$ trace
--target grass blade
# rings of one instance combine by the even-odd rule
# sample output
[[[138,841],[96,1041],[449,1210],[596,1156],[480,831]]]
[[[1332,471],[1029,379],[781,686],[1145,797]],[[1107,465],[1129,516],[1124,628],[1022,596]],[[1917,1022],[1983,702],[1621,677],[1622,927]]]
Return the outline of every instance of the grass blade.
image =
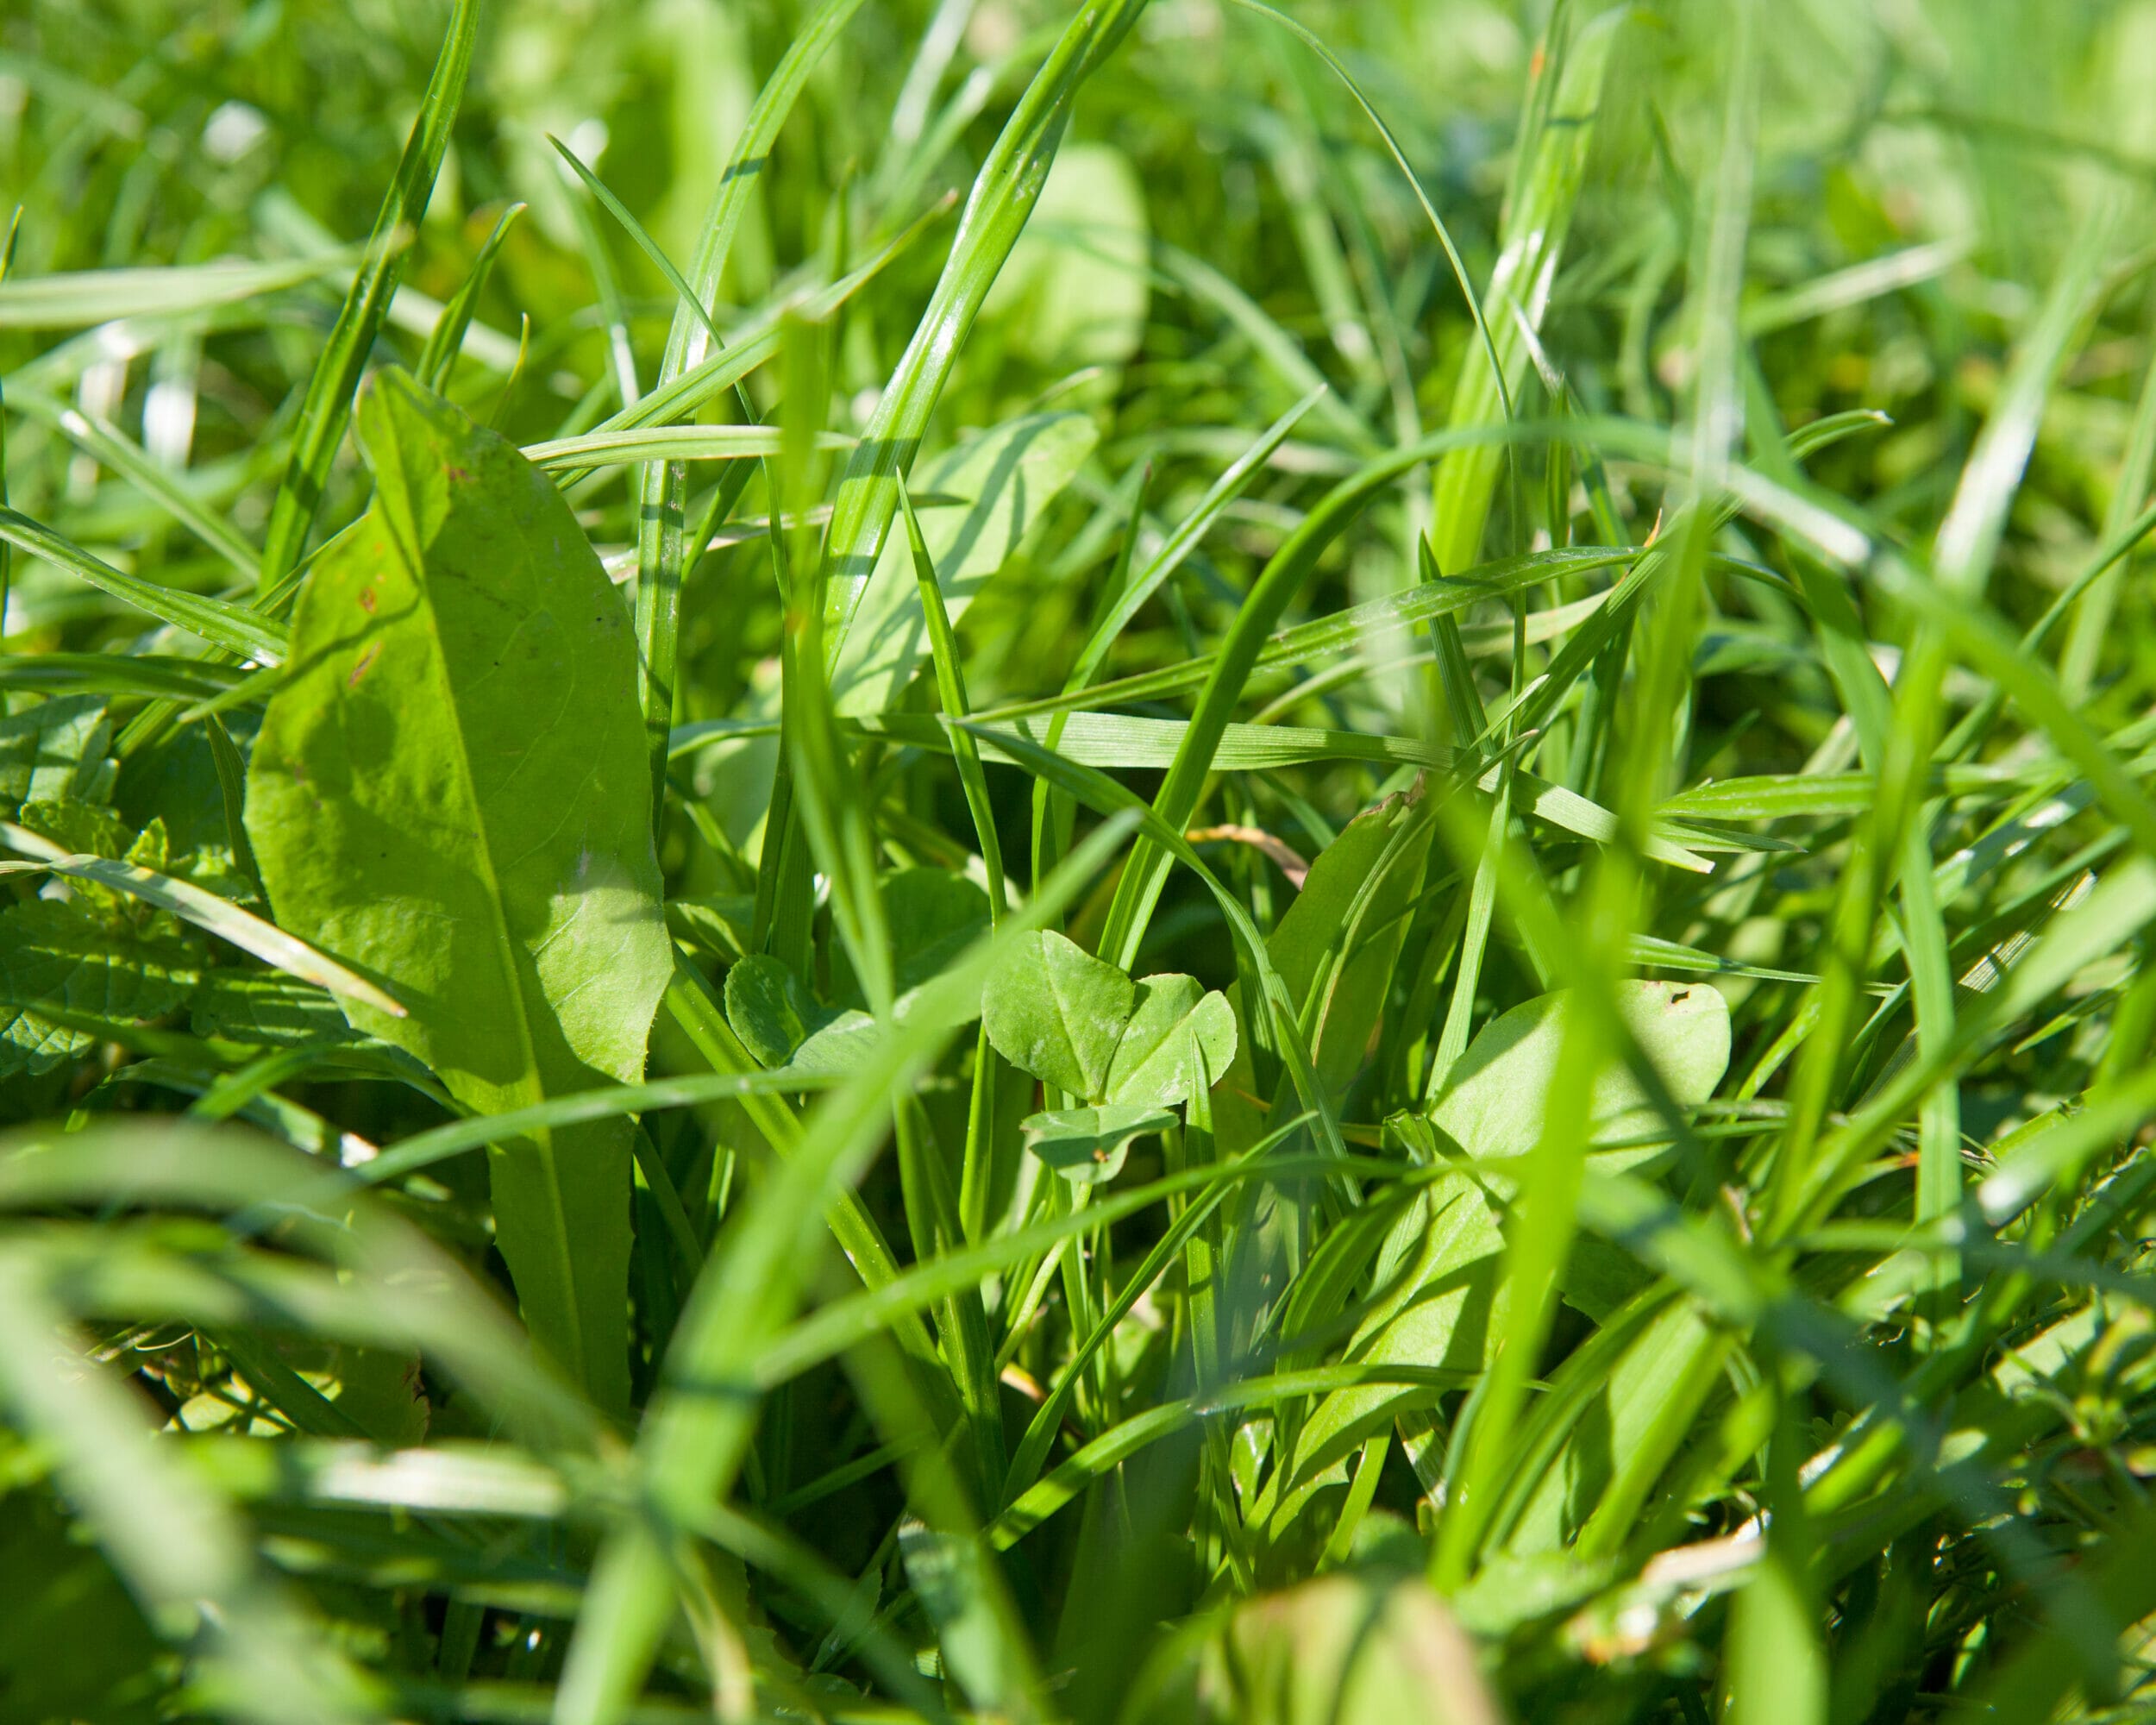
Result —
[[[426,210],[462,95],[478,30],[480,0],[456,0],[438,59],[393,182],[377,217],[364,257],[324,350],[316,366],[295,431],[289,466],[273,505],[261,555],[259,608],[273,612],[290,598],[292,574],[318,511],[331,463],[348,424],[360,376],[402,273],[404,235],[417,229]]]

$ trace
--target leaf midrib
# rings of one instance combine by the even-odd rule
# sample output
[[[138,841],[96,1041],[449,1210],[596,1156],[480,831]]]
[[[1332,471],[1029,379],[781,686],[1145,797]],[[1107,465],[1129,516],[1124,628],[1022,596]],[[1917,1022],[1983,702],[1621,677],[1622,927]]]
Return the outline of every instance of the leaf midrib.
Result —
[[[467,743],[463,712],[432,592],[424,577],[424,556],[417,544],[408,543],[404,509],[384,510],[390,541],[404,564],[429,633],[432,661],[431,674],[454,723],[448,727],[458,786],[473,816],[476,845],[495,935],[494,958],[506,982],[524,1076],[522,1086],[528,1104],[545,1101],[528,1007],[517,968],[485,806],[478,794]],[[568,1229],[550,1131],[542,1128],[527,1136],[544,1164],[546,1201],[549,1214],[548,1250],[571,1314],[581,1314],[574,1254],[568,1250]],[[579,1358],[561,1363],[580,1379],[589,1375],[581,1320],[573,1322],[572,1332]]]

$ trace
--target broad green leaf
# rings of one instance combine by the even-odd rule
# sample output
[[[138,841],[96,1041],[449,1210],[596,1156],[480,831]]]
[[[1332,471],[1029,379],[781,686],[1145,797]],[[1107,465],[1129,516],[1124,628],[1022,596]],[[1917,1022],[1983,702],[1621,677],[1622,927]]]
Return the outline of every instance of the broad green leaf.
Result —
[[[952,870],[918,867],[887,875],[880,882],[891,940],[894,988],[901,998],[944,969],[961,951],[987,932],[990,923],[988,897],[980,886]],[[831,1000],[842,1007],[865,1007],[868,1004],[842,942],[831,944]]]
[[[1420,1194],[1388,1241],[1377,1273],[1378,1301],[1350,1343],[1348,1358],[1367,1364],[1445,1368],[1470,1375],[1482,1369],[1490,1339],[1505,1316],[1501,1276],[1504,1241],[1498,1209],[1484,1189],[1466,1175],[1447,1173]],[[1325,1397],[1297,1435],[1294,1451],[1282,1458],[1251,1514],[1257,1526],[1269,1517],[1276,1535],[1290,1527],[1302,1505],[1366,1439],[1384,1430],[1399,1413],[1433,1404],[1428,1394],[1377,1383],[1344,1388]]]
[[[1483,1683],[1476,1647],[1436,1593],[1418,1579],[1395,1579],[1382,1569],[1338,1574],[1242,1603],[1199,1648],[1194,1661],[1132,1715],[1143,1725],[1498,1725],[1504,1715]]]
[[[1010,957],[997,969],[983,994],[983,1018],[991,1043],[1007,1061],[1055,1088],[1087,1100],[1104,1100],[1114,1057],[1135,1004],[1135,988],[1128,976],[1052,931],[1037,931],[1013,941]]]
[[[793,1052],[819,1026],[820,1009],[805,984],[786,963],[768,955],[756,954],[746,958],[726,973],[724,997],[728,1019],[743,1044],[761,1064],[774,1068],[785,1064]]]
[[[19,813],[22,826],[69,852],[117,860],[128,856],[137,837],[113,810],[99,804],[68,799],[26,801]],[[116,902],[118,896],[98,888],[91,889],[110,902]]]
[[[743,959],[727,972],[724,995],[728,1020],[744,1045],[761,1064],[773,1069],[790,1065],[804,1071],[835,1074],[855,1070],[876,1034],[874,1020],[862,1010],[830,1007],[817,1000],[803,980],[774,956],[758,954]]]
[[[169,939],[139,939],[72,902],[36,899],[0,909],[0,1071],[42,1071],[93,1046],[97,1037],[73,1025],[60,1025],[40,1013],[39,1007],[58,1008],[72,1018],[125,1023],[160,1017],[177,1007],[194,985],[197,960],[185,946]]]
[[[1008,422],[964,441],[923,468],[911,482],[925,544],[953,624],[1008,561],[1027,534],[1090,455],[1098,439],[1092,420],[1082,414],[1038,414]],[[911,552],[904,534],[890,534],[862,595],[832,673],[832,694],[841,716],[872,715],[893,706],[931,649]],[[931,496],[957,500],[931,506]]]
[[[279,1048],[348,1043],[360,1039],[327,989],[277,972],[213,968],[205,969],[189,1005],[196,1034]]]
[[[395,1179],[509,1135],[733,1099],[749,1103],[787,1092],[830,1088],[832,1075],[788,1068],[768,1072],[723,1072],[585,1091],[513,1113],[456,1120],[398,1141],[367,1164],[360,1177],[370,1184]]]
[[[1111,1182],[1121,1170],[1130,1144],[1138,1138],[1175,1125],[1175,1116],[1163,1107],[1141,1103],[1112,1103],[1032,1114],[1021,1123],[1029,1150],[1074,1185],[1083,1186]]]
[[[1190,1055],[1194,1042],[1203,1060],[1203,1071],[1216,1077],[1227,1070],[1238,1042],[1235,1018],[1225,997],[1218,991],[1206,992],[1194,979],[1181,974],[1142,977],[1136,982],[1136,1007],[1117,1045],[1107,1078],[1107,1098],[1115,1104],[1160,1108],[1188,1101],[1193,1080]]]
[[[348,1003],[352,1024],[418,1055],[467,1105],[491,1113],[642,1075],[647,1029],[672,971],[649,823],[629,620],[560,492],[509,444],[392,370],[363,398],[359,426],[379,489],[369,516],[315,565],[295,617],[296,673],[270,703],[251,766],[246,819],[279,919],[389,982],[411,1007],[404,1020]],[[625,1122],[537,1132],[490,1152],[498,1239],[538,1345],[609,1407],[625,1403],[629,1157]]]
[[[110,736],[102,699],[91,695],[65,695],[50,698],[0,718],[0,807],[10,811],[31,801],[101,802],[109,793],[112,775],[105,761]]]
[[[1329,986],[1311,1030],[1312,1054],[1322,1079],[1336,1088],[1345,1085],[1361,1064],[1390,988],[1410,909],[1420,888],[1429,837],[1403,831],[1414,818],[1414,797],[1392,798],[1357,816],[1316,858],[1294,902],[1282,918],[1269,944],[1298,1002],[1310,1002],[1313,988],[1330,971]]]
[[[1247,910],[1200,856],[1184,831],[1169,825],[1158,811],[1143,803],[1134,792],[1104,775],[1062,760],[1052,752],[1014,739],[1011,744],[1030,772],[1081,804],[1110,816],[1137,813],[1144,838],[1190,870],[1216,904],[1232,934],[1242,976],[1261,990],[1272,1035],[1301,1106],[1316,1117],[1320,1140],[1337,1155],[1347,1154],[1337,1116],[1320,1087],[1284,985]]]
[[[1432,1123],[1476,1159],[1518,1157],[1531,1151],[1540,1135],[1549,1090],[1557,1078],[1570,997],[1561,991],[1524,1003],[1486,1026],[1469,1046],[1431,1113]],[[1708,1099],[1727,1067],[1730,1046],[1729,1012],[1720,993],[1708,984],[1633,980],[1620,985],[1617,1001],[1625,1022],[1680,1107],[1692,1107]],[[1599,1135],[1608,1137],[1641,1130],[1658,1120],[1631,1073],[1614,1064],[1596,1076],[1590,1119]]]
[[[754,900],[753,896],[719,894],[699,898],[670,897],[666,906],[669,926],[676,938],[687,941],[725,963],[738,962],[751,951]]]
[[[1347,921],[1357,900],[1370,889],[1361,924],[1364,933],[1351,951],[1338,951],[1326,1000],[1321,1002],[1311,1038],[1313,1063],[1328,1087],[1343,1087],[1360,1067],[1386,999],[1406,927],[1404,913],[1419,890],[1428,837],[1416,841],[1418,855],[1397,856],[1383,880],[1372,883],[1372,875],[1390,849],[1400,825],[1413,815],[1407,798],[1389,798],[1351,819],[1314,860],[1300,889],[1268,938],[1268,950],[1300,1010],[1347,936]],[[1221,1141],[1237,1147],[1254,1142],[1265,1128],[1257,1110],[1249,1100],[1256,1083],[1246,1044],[1238,1048],[1229,1083],[1215,1099]],[[1238,1014],[1247,1010],[1238,990],[1235,1003]]]
[[[1032,217],[988,295],[982,316],[1002,321],[1013,348],[1058,375],[1091,366],[1118,367],[1131,360],[1142,341],[1150,298],[1149,228],[1142,185],[1128,159],[1111,144],[1092,141],[1067,144],[1056,154]]]

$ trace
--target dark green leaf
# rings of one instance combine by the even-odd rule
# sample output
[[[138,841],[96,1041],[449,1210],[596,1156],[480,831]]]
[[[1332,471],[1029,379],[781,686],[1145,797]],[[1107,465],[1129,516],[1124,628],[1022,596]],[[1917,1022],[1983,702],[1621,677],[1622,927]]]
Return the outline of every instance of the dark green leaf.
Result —
[[[176,1009],[194,985],[197,960],[185,946],[169,939],[139,939],[72,902],[35,899],[0,910],[0,1070],[47,1070],[62,1059],[86,1051],[97,1038],[81,1028],[57,1025],[36,1011],[41,1006],[63,1009],[71,1019],[128,1023],[160,1017]]]
[[[0,805],[12,809],[31,801],[100,802],[109,798],[112,776],[105,759],[110,736],[103,699],[92,694],[53,696],[0,718]]]

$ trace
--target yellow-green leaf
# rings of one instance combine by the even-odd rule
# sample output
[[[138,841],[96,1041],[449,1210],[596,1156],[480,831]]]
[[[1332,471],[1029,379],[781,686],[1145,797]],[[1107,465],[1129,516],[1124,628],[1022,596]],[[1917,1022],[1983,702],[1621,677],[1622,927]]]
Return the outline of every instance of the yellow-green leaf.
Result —
[[[358,423],[379,490],[369,515],[317,562],[295,614],[293,674],[271,702],[250,769],[247,822],[279,922],[388,985],[411,1010],[402,1020],[345,1000],[354,1026],[401,1045],[430,1064],[460,1101],[490,1113],[642,1075],[648,1027],[672,969],[653,850],[629,618],[561,493],[512,447],[398,372],[385,372],[363,400]],[[490,1151],[497,1238],[536,1341],[605,1406],[625,1407],[630,1166],[625,1121],[536,1132]]]

